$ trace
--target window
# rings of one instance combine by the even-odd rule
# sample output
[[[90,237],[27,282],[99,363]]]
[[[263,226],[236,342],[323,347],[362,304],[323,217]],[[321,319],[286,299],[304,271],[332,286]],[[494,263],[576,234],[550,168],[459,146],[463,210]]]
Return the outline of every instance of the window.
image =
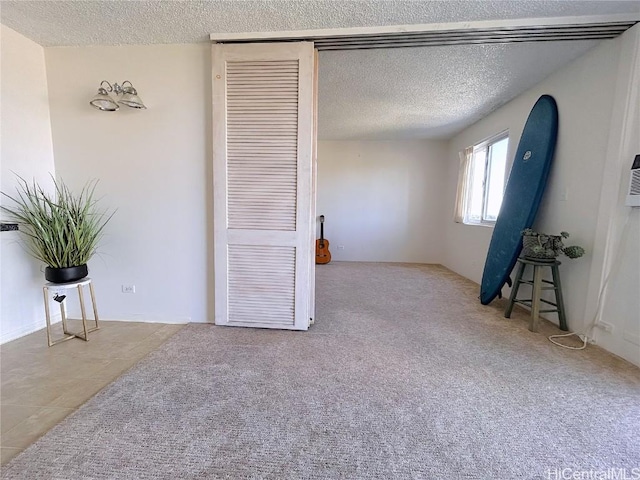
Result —
[[[492,224],[496,221],[502,202],[506,179],[506,171],[508,147],[508,132],[503,132],[491,138],[466,149],[461,154],[461,165],[458,188],[455,220],[460,223],[471,224]]]

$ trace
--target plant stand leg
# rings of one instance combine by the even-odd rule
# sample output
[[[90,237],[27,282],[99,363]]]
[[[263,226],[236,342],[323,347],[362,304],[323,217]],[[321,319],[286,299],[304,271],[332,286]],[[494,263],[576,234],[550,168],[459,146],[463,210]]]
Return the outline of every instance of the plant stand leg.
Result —
[[[83,340],[88,341],[88,335],[86,321],[86,311],[85,307],[83,290],[83,286],[81,283],[78,287],[79,298],[81,310],[82,320],[84,335],[84,336]]]
[[[43,286],[43,292],[45,311],[46,322],[47,332],[47,339],[48,345],[50,348],[53,344],[51,336],[51,331],[50,310],[49,305],[48,288]]]
[[[558,312],[559,325],[560,329],[564,331],[568,331],[565,311],[561,284],[558,266],[557,263],[551,267],[552,269],[552,273],[553,281],[555,289],[556,301]]]
[[[542,288],[542,273],[540,265],[533,265],[534,270],[533,287],[531,309],[531,318],[529,328],[529,330],[533,332],[537,332],[537,328],[539,319],[540,307],[540,300]]]
[[[90,293],[92,302],[93,314],[94,312],[95,327],[92,331],[100,328],[99,325],[99,320],[97,306],[95,297],[95,293],[92,281],[89,285]]]
[[[60,309],[62,326],[63,328],[63,333],[66,335],[71,335],[72,333],[68,331],[67,321],[66,310],[66,304],[65,306],[66,299],[61,302],[59,307]]]

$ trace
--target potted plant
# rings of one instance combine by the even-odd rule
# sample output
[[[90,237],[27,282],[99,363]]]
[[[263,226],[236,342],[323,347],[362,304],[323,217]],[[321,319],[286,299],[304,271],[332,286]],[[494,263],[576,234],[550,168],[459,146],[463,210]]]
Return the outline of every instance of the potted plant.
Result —
[[[557,235],[553,235],[536,232],[529,228],[521,232],[523,240],[523,256],[528,259],[540,261],[553,261],[562,253],[572,259],[579,258],[585,254],[584,248],[580,246],[564,246],[563,240],[569,237],[568,233],[564,231]]]
[[[46,264],[45,277],[49,282],[60,283],[76,281],[88,275],[87,263],[94,254],[105,226],[115,212],[109,213],[98,209],[98,200],[94,198],[96,180],[87,182],[78,195],[74,194],[62,180],[57,180],[52,176],[54,188],[51,193],[45,190],[35,181],[31,185],[23,177],[18,177],[19,183],[15,197],[1,191],[3,196],[11,200],[13,204],[8,206],[2,204],[1,209],[14,221],[18,223],[20,232],[25,236],[27,250],[29,254]]]

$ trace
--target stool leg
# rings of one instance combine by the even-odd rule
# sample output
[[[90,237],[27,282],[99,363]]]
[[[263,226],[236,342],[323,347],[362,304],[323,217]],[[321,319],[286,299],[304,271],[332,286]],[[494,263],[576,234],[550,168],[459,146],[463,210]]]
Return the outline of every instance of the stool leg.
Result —
[[[47,339],[48,345],[50,348],[53,344],[51,337],[51,329],[50,312],[49,305],[48,288],[43,286],[43,292],[45,312],[46,319],[47,333]]]
[[[552,265],[552,274],[555,290],[556,297],[556,301],[558,312],[559,323],[560,329],[564,331],[568,331],[565,311],[564,306],[562,290],[559,272],[557,265]]]
[[[541,290],[542,282],[542,274],[540,266],[534,264],[534,276],[533,283],[531,319],[530,321],[529,330],[533,332],[537,332],[537,327],[539,318]]]
[[[83,328],[84,334],[84,340],[88,342],[88,335],[86,321],[86,311],[84,302],[84,298],[82,285],[78,285],[78,288],[80,304],[82,317]]]
[[[92,303],[93,310],[95,323],[95,329],[99,329],[99,325],[98,322],[99,320],[97,307],[94,290],[93,283],[89,283],[89,286]]]
[[[504,314],[505,318],[510,318],[514,305],[515,301],[517,297],[517,294],[524,271],[525,265],[524,263],[519,263],[518,268],[509,300],[508,305]]]

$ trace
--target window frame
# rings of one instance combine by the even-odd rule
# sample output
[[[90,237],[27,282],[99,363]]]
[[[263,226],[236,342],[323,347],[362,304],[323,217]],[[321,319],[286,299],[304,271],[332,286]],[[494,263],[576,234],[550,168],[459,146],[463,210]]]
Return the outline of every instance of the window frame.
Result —
[[[487,218],[488,195],[490,186],[489,183],[491,172],[493,165],[491,153],[491,147],[502,140],[507,139],[507,151],[505,161],[505,181],[503,187],[503,194],[506,187],[507,174],[509,169],[509,130],[506,129],[471,146],[472,151],[469,168],[460,174],[469,176],[464,181],[465,189],[461,192],[463,209],[461,217],[461,223],[468,225],[476,225],[493,227],[498,219],[493,219]],[[479,221],[472,220],[469,215],[469,204],[471,193],[474,187],[472,179],[476,160],[476,155],[482,152],[485,154],[484,167],[484,171],[482,183],[482,205],[480,219]]]

